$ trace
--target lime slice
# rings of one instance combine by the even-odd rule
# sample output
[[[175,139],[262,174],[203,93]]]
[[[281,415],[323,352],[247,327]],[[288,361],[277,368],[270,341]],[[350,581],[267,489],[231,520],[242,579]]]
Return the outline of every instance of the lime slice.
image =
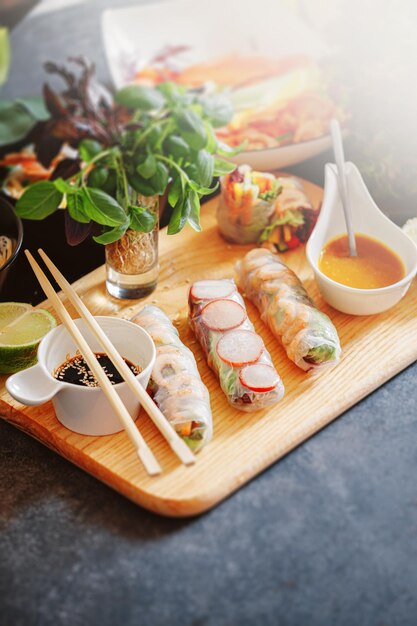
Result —
[[[417,245],[417,216],[416,218],[412,218],[408,220],[407,221],[402,228],[402,229]]]
[[[0,373],[13,373],[33,365],[37,359],[37,348],[42,338],[56,325],[56,321],[50,313],[43,309],[37,309],[28,304],[22,303],[0,303]]]

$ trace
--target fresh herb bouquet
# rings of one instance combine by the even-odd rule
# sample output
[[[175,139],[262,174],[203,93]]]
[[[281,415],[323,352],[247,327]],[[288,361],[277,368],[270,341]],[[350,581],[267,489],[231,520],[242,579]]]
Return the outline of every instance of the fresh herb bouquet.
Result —
[[[134,85],[123,88],[112,95],[94,79],[94,68],[83,59],[73,59],[81,68],[80,76],[52,63],[46,63],[46,71],[60,75],[67,87],[60,95],[45,84],[44,103],[50,117],[37,123],[29,134],[40,162],[47,168],[65,146],[74,149],[73,156],[60,159],[49,180],[34,183],[27,188],[17,203],[16,211],[22,218],[42,220],[60,208],[65,210],[65,226],[68,243],[74,246],[91,235],[97,243],[108,244],[119,241],[129,229],[147,233],[154,228],[157,216],[145,206],[132,202],[132,189],[143,197],[167,194],[167,201],[173,210],[168,229],[169,234],[176,234],[188,223],[193,229],[200,231],[200,199],[215,190],[214,177],[234,171],[235,166],[221,157],[233,155],[233,151],[216,138],[214,128],[226,125],[232,116],[231,106],[223,97],[187,91],[171,83],[163,83],[153,88]]]

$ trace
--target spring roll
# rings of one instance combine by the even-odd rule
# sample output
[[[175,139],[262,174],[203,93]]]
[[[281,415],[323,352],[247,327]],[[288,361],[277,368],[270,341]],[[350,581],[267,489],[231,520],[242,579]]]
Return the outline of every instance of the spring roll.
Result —
[[[248,317],[243,299],[238,292],[234,280],[204,280],[195,282],[190,289],[189,300],[190,323],[207,357],[209,365],[217,375],[222,389],[230,405],[240,410],[249,412],[262,409],[275,404],[283,397],[284,387],[260,336],[256,333],[252,324]]]
[[[212,439],[212,415],[208,390],[201,380],[193,354],[181,341],[177,330],[163,311],[154,305],[147,305],[131,320],[144,328],[151,335],[156,347],[156,361],[151,374],[150,385],[150,390],[154,400],[164,415],[187,444],[194,452],[198,451]]]
[[[280,188],[280,192],[275,203],[275,209],[269,223],[259,237],[259,242],[268,242],[275,249],[280,252],[284,252],[295,248],[307,241],[316,223],[319,213],[319,208],[314,207],[304,192],[301,184],[298,179],[291,177],[281,177],[277,179]]]
[[[280,185],[272,174],[254,171],[247,165],[242,165],[233,172],[221,178],[221,193],[217,213],[218,228],[225,239],[234,243],[245,244],[258,242],[260,236],[269,223],[269,221],[275,210],[275,202],[280,190]]]
[[[336,330],[330,319],[315,307],[296,274],[283,263],[276,255],[265,249],[253,249],[236,265],[239,286],[258,309],[262,318],[276,337],[280,339],[290,359],[304,371],[337,363],[341,353],[340,341]]]

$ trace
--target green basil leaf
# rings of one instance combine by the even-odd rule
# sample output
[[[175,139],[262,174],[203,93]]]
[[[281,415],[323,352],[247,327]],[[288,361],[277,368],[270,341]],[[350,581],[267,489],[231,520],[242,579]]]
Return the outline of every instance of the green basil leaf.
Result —
[[[121,225],[105,231],[100,235],[93,237],[94,241],[100,244],[108,244],[113,243],[118,240],[122,238],[126,231],[128,227],[128,222],[127,224]]]
[[[84,210],[84,198],[80,191],[77,191],[76,194],[70,195],[67,196],[67,208],[70,215],[75,221],[82,223],[89,223],[91,220]]]
[[[236,165],[235,164],[225,160],[217,158],[215,158],[214,161],[214,173],[213,171],[214,176],[220,176],[225,175],[232,172],[236,169]]]
[[[77,187],[71,185],[61,178],[58,178],[53,181],[54,185],[58,191],[64,194],[70,195],[71,194],[77,194],[79,191]]]
[[[9,103],[2,101],[0,105],[0,147],[15,143],[24,138],[35,125],[36,121],[28,111],[13,103]]]
[[[174,82],[166,81],[168,82],[161,83],[155,87],[159,91],[160,91],[171,104],[175,104],[180,100],[181,96],[181,90]]]
[[[184,170],[188,176],[192,181],[199,181],[199,171],[196,163],[189,163],[183,167]],[[195,160],[197,160],[196,157]]]
[[[41,181],[29,186],[18,201],[16,205],[16,213],[21,217],[28,219],[41,220],[55,212],[58,208],[63,198],[63,194],[57,190],[53,182],[47,181]]]
[[[204,128],[204,134],[192,133],[193,132],[182,131],[182,136],[191,149],[197,151],[201,149],[206,147],[208,136]]]
[[[179,126],[182,130],[193,133],[201,134],[205,134],[204,124],[202,120],[195,111],[189,109],[185,109],[176,113],[176,119]]]
[[[164,143],[165,152],[175,158],[183,157],[188,155],[190,151],[187,142],[181,137],[177,135],[170,135]]]
[[[116,200],[101,190],[93,188],[87,187],[82,189],[83,199],[83,205],[85,213],[90,219],[104,226],[119,226],[126,224],[127,216],[124,210]]]
[[[207,135],[208,138],[206,144],[206,148],[212,155],[216,152],[218,145],[218,141],[213,129],[212,125],[207,121],[206,120],[204,124]]]
[[[138,85],[133,85],[122,88],[115,95],[115,101],[116,103],[131,109],[141,109],[145,111],[156,110],[154,111],[161,109],[165,103],[165,97],[161,92],[151,87],[146,87]]]
[[[174,208],[168,227],[167,232],[168,236],[169,235],[177,234],[186,224],[190,207],[188,197],[184,201],[181,197]]]
[[[215,185],[212,187],[204,187],[193,181],[189,181],[189,185],[193,190],[197,192],[199,196],[204,196],[212,194],[217,190],[220,184],[218,180]]]
[[[137,166],[136,171],[145,179],[149,179],[156,173],[157,167],[157,162],[154,155],[149,154],[146,158],[141,164]]]
[[[205,127],[204,122],[195,111],[189,109],[185,109],[177,113],[175,117],[178,125],[181,130],[181,134],[183,138],[190,147],[197,150],[202,148],[206,145],[208,137]]]
[[[198,181],[201,185],[205,187],[209,187],[213,179],[214,165],[214,158],[208,151],[203,149],[198,152],[196,164],[197,169],[198,173]]]
[[[156,224],[158,219],[158,216],[145,207],[131,205],[129,206],[130,212],[130,228],[134,230],[147,233],[152,231]]]
[[[128,173],[128,181],[132,188],[139,193],[145,196],[149,197],[155,195],[155,191],[150,181],[143,179],[139,174],[135,173]]]
[[[103,150],[102,146],[98,141],[90,139],[85,139],[80,142],[78,147],[79,155],[82,161],[88,163]]]
[[[45,106],[43,98],[34,96],[36,97],[31,97],[19,98],[15,103],[19,105],[29,113],[35,120],[40,121],[45,121],[49,119],[50,115],[48,111]]]
[[[206,117],[207,116],[213,127],[218,128],[227,125],[233,117],[233,108],[230,102],[225,98],[219,95],[215,95],[213,96],[205,96],[199,99]]]
[[[108,170],[107,171],[107,177],[105,181],[102,185],[101,187],[103,191],[114,197],[116,193],[117,183],[117,174],[115,170],[114,169],[110,169]]]
[[[164,195],[169,179],[169,172],[166,166],[162,162],[158,161],[156,165],[156,171],[154,175],[150,178],[150,182],[155,191],[159,195]]]
[[[198,232],[201,232],[200,217],[200,203],[198,195],[195,191],[191,190],[188,197],[190,208],[188,218],[188,222],[193,229]]]
[[[108,176],[108,171],[105,167],[101,166],[95,165],[88,175],[88,185],[91,187],[103,189],[107,180]]]
[[[160,126],[154,126],[150,131],[147,140],[149,147],[154,148],[155,146],[159,141],[162,135],[162,130]]]
[[[171,207],[175,207],[182,196],[184,191],[184,186],[182,177],[178,174],[174,179],[169,191],[168,196],[168,202]]]

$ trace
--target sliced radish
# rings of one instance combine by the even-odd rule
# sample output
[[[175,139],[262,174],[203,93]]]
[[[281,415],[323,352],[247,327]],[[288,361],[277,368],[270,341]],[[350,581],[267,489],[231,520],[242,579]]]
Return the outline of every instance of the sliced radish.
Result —
[[[246,318],[246,311],[242,305],[232,300],[222,299],[214,300],[205,305],[205,306],[201,312],[201,316],[203,324],[212,330],[221,331],[225,331],[236,328],[242,324]]]
[[[264,348],[263,340],[254,332],[246,330],[238,330],[231,330],[224,334],[219,340],[216,347],[218,356],[226,363],[234,367],[240,367],[257,361],[261,355]]]
[[[256,363],[254,364],[248,365],[240,371],[239,377],[241,384],[255,392],[267,392],[272,390],[276,387],[280,380],[275,368],[267,364],[261,363]]]
[[[233,281],[225,279],[226,280],[203,280],[195,282],[192,286],[190,292],[190,298],[193,300],[208,300],[226,298],[236,291],[236,286]]]

